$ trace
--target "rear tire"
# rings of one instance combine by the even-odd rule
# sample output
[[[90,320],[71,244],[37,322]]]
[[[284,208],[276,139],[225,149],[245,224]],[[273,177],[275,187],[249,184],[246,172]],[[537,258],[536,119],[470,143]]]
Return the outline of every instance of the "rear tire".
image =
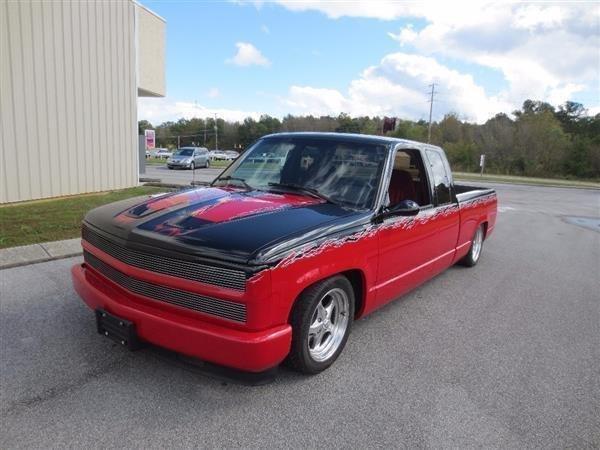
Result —
[[[291,317],[292,335],[291,349],[287,361],[293,369],[308,374],[316,374],[326,369],[334,363],[341,353],[349,336],[354,315],[355,303],[354,292],[351,284],[345,276],[335,276],[317,283],[308,288],[302,293],[294,306]]]
[[[484,237],[484,225],[480,224],[476,230],[472,240],[470,248],[468,253],[459,263],[468,267],[472,267],[476,265],[480,258],[482,250]]]

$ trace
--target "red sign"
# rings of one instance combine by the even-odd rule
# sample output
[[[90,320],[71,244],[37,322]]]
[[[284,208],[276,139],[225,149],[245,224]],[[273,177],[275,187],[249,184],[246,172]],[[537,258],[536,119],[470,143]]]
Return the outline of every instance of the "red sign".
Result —
[[[155,148],[155,130],[152,130],[149,129],[145,130],[145,146],[146,150],[150,150]]]

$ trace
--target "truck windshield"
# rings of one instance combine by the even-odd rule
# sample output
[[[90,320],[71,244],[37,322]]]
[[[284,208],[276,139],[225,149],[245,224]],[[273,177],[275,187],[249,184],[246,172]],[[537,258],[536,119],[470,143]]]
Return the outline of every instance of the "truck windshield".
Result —
[[[388,150],[386,145],[380,144],[300,137],[266,138],[259,141],[225,171],[213,184],[218,185],[237,185],[248,188],[272,191],[292,191],[306,195],[312,193],[337,204],[358,209],[366,209],[372,207]]]

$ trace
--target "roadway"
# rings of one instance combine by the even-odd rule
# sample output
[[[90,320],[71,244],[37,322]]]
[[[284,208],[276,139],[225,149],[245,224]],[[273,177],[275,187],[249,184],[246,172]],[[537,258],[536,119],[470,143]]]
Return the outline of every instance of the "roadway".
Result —
[[[224,170],[224,168],[214,168],[190,170],[176,169],[178,170],[170,170],[164,165],[147,165],[146,167],[145,174],[140,175],[140,177],[145,178],[159,179],[164,183],[189,185],[192,181],[203,182],[210,182]]]
[[[1,424],[0,448],[130,447],[139,448],[232,448],[403,447],[600,448],[600,193],[594,190],[497,185],[501,210],[495,233],[484,245],[482,258],[475,268],[454,267],[409,294],[355,324],[344,354],[327,372],[309,378],[283,368],[267,385],[247,386],[207,376],[195,366],[171,360],[152,347],[131,354],[95,332],[93,315],[70,288],[69,268],[81,258],[73,258],[0,271]]]

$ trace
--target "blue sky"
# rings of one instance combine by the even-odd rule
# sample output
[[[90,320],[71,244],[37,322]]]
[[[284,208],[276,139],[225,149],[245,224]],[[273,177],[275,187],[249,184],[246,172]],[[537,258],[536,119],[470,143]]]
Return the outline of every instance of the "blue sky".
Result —
[[[413,4],[383,1],[367,2],[216,2],[146,1],[142,3],[167,20],[166,99],[140,99],[139,118],[158,123],[183,117],[218,115],[231,120],[265,113],[281,117],[286,114],[312,114],[391,115],[413,119],[425,118],[428,112],[427,93],[429,83],[437,83],[435,117],[454,111],[465,119],[481,122],[501,111],[511,112],[527,98],[541,99],[557,104],[569,99],[583,102],[592,113],[599,112],[599,6],[593,3],[565,4],[523,4],[481,3],[478,8],[443,3]]]

